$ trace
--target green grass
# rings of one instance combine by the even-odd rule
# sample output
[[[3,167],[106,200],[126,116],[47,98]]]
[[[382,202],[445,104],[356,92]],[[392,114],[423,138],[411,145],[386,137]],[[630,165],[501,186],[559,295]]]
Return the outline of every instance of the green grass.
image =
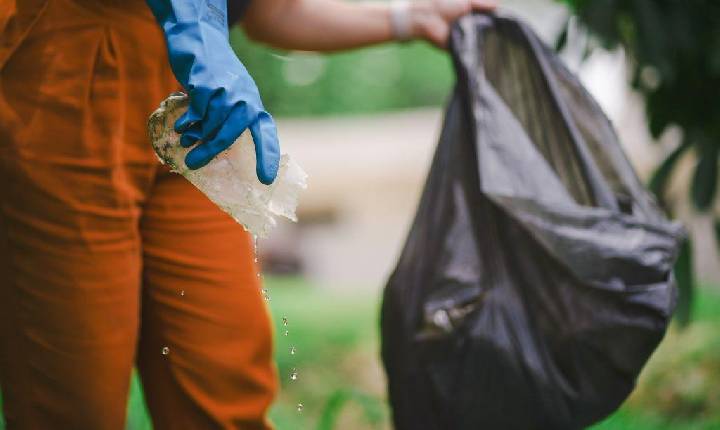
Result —
[[[352,422],[344,421],[343,429],[370,428],[364,413],[359,410],[368,397],[382,399],[384,392],[382,374],[379,364],[378,337],[377,298],[366,294],[312,289],[305,283],[290,279],[269,279],[268,285],[272,299],[270,303],[276,330],[276,356],[282,387],[280,395],[271,413],[271,417],[279,429],[315,429],[329,402],[332,403],[328,412],[332,412],[346,399],[350,399]],[[387,419],[384,400],[379,400],[366,406],[372,419],[379,415]],[[297,381],[291,381],[288,374],[296,367],[300,376]],[[283,315],[288,318],[288,336],[284,336]],[[299,402],[305,406],[301,414],[297,412],[296,407]],[[292,355],[288,352],[291,346],[297,347],[297,354]]]
[[[356,292],[345,292],[340,286],[332,291],[318,289],[299,279],[268,278],[267,283],[272,299],[270,303],[275,330],[275,353],[282,389],[270,415],[279,430],[329,430],[333,428],[347,430],[390,429],[390,417],[385,398],[384,378],[379,360],[378,343],[378,296]],[[720,429],[720,364],[720,295],[715,288],[699,289],[694,308],[694,322],[682,332],[673,328],[642,374],[637,389],[621,409],[603,422],[594,426],[591,430],[701,430]],[[128,430],[150,430],[151,426],[146,414],[139,383],[134,378],[128,406]],[[298,381],[290,381],[289,374],[294,367],[299,375]],[[288,336],[284,336],[283,316],[288,318]],[[298,348],[295,356],[288,353],[291,346]],[[298,402],[305,406],[300,414],[296,409]]]
[[[697,295],[693,305],[693,320],[689,327],[681,331],[674,325],[641,374],[637,388],[620,410],[598,425],[593,426],[591,430],[622,430],[626,429],[641,430],[701,430],[720,429],[720,352],[720,296],[716,287],[697,288]]]
[[[368,409],[371,420],[388,422],[381,370],[378,359],[377,343],[378,330],[377,317],[378,305],[376,297],[360,293],[344,293],[340,290],[332,292],[311,288],[306,282],[296,279],[270,278],[266,283],[271,295],[270,304],[275,331],[275,356],[282,387],[278,399],[271,412],[271,417],[278,429],[316,429],[325,411],[326,422],[346,399],[351,400],[339,418],[345,429],[371,429],[363,406]],[[128,406],[127,430],[151,430],[151,426],[142,397],[142,390],[137,377],[133,375]],[[292,368],[297,368],[299,376],[297,381],[290,381],[289,374]],[[288,336],[284,336],[283,315],[288,318]],[[296,355],[289,354],[289,348],[294,345],[297,349]],[[305,407],[300,414],[296,409],[299,402]],[[0,430],[4,429],[0,413]]]
[[[664,415],[655,412],[638,410],[628,407],[624,407],[599,424],[591,427],[592,430],[716,430],[720,428],[720,419],[675,420]]]
[[[375,297],[357,292],[346,294],[315,289],[298,278],[269,278],[266,282],[271,298],[270,305],[275,331],[275,357],[282,388],[270,415],[278,429],[318,429],[323,418],[327,423],[349,398],[347,410],[339,417],[347,430],[372,428],[368,421],[389,421],[378,359],[377,344],[378,327],[377,320],[378,304]],[[143,402],[139,381],[134,377],[129,401],[127,430],[150,430],[151,426]],[[298,379],[294,382],[288,377],[293,369],[297,369]],[[297,411],[297,403],[303,403],[302,413]],[[296,347],[296,354],[290,355],[291,346]],[[283,325],[283,316],[289,321],[287,327]]]

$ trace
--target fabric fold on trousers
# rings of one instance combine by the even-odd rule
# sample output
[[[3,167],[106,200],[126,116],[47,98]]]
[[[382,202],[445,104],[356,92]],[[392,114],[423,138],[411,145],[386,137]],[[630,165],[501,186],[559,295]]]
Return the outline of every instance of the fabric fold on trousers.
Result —
[[[8,429],[124,429],[131,368],[138,366],[155,428],[230,429],[270,429],[266,414],[278,387],[272,357],[272,332],[255,267],[252,242],[244,230],[183,178],[160,167],[146,135],[146,119],[162,100],[178,87],[168,65],[162,34],[143,0],[34,0],[5,2],[0,8],[0,255],[0,386]]]

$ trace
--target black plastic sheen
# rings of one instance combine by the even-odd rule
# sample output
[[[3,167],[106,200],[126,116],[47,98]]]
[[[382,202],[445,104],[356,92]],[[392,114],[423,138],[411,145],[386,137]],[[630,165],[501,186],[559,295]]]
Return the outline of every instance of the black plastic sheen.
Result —
[[[386,287],[382,310],[382,348],[395,424],[398,430],[533,429],[580,429],[609,415],[628,397],[644,364],[663,337],[675,304],[676,291],[672,270],[684,232],[681,225],[668,221],[637,177],[620,146],[611,124],[579,82],[526,25],[507,16],[470,15],[460,20],[451,33],[451,46],[458,82],[446,113],[443,129],[415,219],[397,266]]]

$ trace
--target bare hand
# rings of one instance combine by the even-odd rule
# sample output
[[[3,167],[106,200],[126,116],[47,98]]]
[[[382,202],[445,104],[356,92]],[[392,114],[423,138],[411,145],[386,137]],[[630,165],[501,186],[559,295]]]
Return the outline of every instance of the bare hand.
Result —
[[[410,11],[410,17],[412,25],[412,31],[415,38],[421,38],[426,40],[440,48],[446,48],[451,24],[460,17],[472,11],[491,11],[495,9],[497,4],[496,0],[425,0],[421,1],[413,1]]]

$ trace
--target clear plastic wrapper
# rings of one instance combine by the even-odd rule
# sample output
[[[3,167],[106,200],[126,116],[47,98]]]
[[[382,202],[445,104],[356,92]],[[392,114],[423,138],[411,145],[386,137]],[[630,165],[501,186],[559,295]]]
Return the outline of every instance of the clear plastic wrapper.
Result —
[[[281,156],[277,178],[271,185],[263,185],[256,176],[256,157],[252,137],[247,130],[227,150],[220,154],[203,167],[196,170],[189,170],[183,161],[191,148],[183,148],[179,142],[180,135],[173,128],[176,119],[188,108],[188,96],[182,93],[172,93],[150,117],[148,123],[148,130],[152,145],[159,159],[173,171],[183,176],[199,189],[212,201],[231,216],[254,236],[265,237],[276,224],[276,217],[280,216],[295,221],[299,195],[306,187],[307,173],[285,153]]]

